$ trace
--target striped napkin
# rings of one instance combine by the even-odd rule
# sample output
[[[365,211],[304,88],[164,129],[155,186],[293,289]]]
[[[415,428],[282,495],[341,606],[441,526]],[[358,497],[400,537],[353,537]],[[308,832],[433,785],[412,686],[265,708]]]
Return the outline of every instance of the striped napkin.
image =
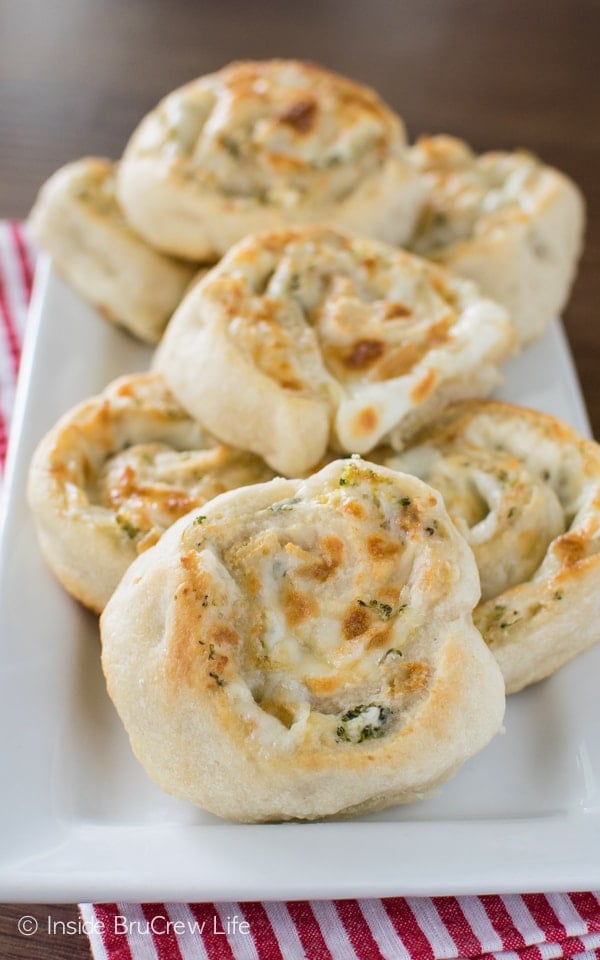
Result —
[[[582,892],[470,897],[402,898],[332,901],[177,904],[80,904],[83,927],[88,936],[94,960],[302,960],[430,960],[495,957],[499,960],[549,960],[556,957],[600,960],[600,893]],[[0,220],[0,473],[4,464],[21,347],[34,269],[34,251],[23,224]]]
[[[159,904],[125,904],[79,905],[95,960],[249,960],[427,960],[494,957],[500,960],[549,960],[558,956],[591,960],[600,957],[600,897],[591,893],[470,897],[259,903]]]
[[[17,222],[0,221],[0,477],[3,471],[7,448],[8,432],[13,406],[21,349],[29,301],[32,289],[34,266],[34,252],[23,225]]]

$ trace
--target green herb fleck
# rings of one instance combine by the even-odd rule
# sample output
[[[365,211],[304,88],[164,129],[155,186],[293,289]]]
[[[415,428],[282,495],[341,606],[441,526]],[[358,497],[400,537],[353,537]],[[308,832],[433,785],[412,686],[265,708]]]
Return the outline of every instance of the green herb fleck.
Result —
[[[125,518],[121,516],[117,515],[116,518],[117,522],[120,527],[127,535],[130,539],[134,539],[140,532],[140,529],[132,524]]]
[[[393,614],[394,610],[392,605],[387,603],[381,602],[374,599],[367,602],[358,598],[357,602],[360,606],[374,610],[382,620],[389,620]],[[399,609],[404,609],[405,604]]]
[[[446,212],[441,210],[437,210],[432,214],[430,223],[432,228],[440,228],[445,226],[449,222],[449,218]]]
[[[343,477],[340,477],[339,481],[339,485],[342,486],[347,485],[348,481],[347,478]]]
[[[359,705],[346,712],[341,718],[341,722],[336,731],[337,740],[358,744],[367,740],[380,738],[386,733],[385,726],[392,715],[392,710],[387,707],[372,703],[367,705]],[[363,724],[354,722],[362,718],[367,722]]]
[[[213,672],[209,672],[209,676],[215,681],[217,685],[221,687],[225,685],[225,681],[217,674]]]
[[[241,152],[239,143],[237,141],[230,139],[226,139],[224,142],[224,146],[228,153],[233,157],[239,157]]]
[[[403,656],[402,651],[396,648],[389,648],[383,656],[379,661],[380,664],[384,663],[387,659],[391,657],[395,657],[402,658]]]
[[[556,600],[562,600],[564,595],[562,591],[557,591],[553,594],[553,598]]]
[[[500,623],[500,629],[505,629],[512,626],[520,621],[523,618],[518,616],[518,611],[514,610],[513,609],[512,614],[517,618],[512,621],[505,621]]]
[[[206,515],[200,515],[196,516],[193,522],[193,525],[199,525],[203,523],[206,519]]]
[[[346,712],[342,717],[342,722],[346,722],[350,720],[353,720],[372,707],[376,705],[373,704],[368,705],[360,705],[353,708]]]
[[[400,497],[399,503],[403,506],[410,506],[412,502],[411,498],[406,496],[401,498]]]

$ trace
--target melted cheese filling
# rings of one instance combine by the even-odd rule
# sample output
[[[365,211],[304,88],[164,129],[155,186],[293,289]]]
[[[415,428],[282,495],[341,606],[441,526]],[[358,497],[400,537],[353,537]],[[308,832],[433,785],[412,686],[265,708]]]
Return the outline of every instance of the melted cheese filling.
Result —
[[[213,271],[215,304],[224,313],[229,336],[256,367],[285,389],[302,395],[323,397],[330,405],[341,449],[365,453],[413,409],[424,403],[445,382],[466,377],[465,371],[478,371],[490,356],[505,356],[511,348],[512,329],[500,308],[426,262],[391,248],[317,229],[264,236],[257,243],[240,246]],[[211,283],[206,283],[204,296],[212,297]]]
[[[250,710],[244,691],[250,691],[254,703],[286,729],[309,723],[322,724],[326,734],[342,742],[358,743],[383,736],[401,721],[402,712],[426,695],[434,673],[430,644],[435,636],[435,602],[450,593],[458,575],[450,558],[453,549],[442,509],[435,495],[404,494],[401,484],[352,459],[316,500],[303,494],[275,502],[245,520],[243,532],[211,518],[185,533],[187,545],[194,545],[186,560],[194,570],[194,594],[200,598],[198,635],[209,652],[209,675],[214,693],[227,686],[230,696],[238,696],[240,711]],[[204,595],[200,570],[211,570]]]
[[[554,611],[576,582],[578,568],[600,551],[597,480],[600,464],[596,447],[554,418],[507,405],[474,401],[450,410],[437,427],[432,427],[412,449],[383,462],[395,469],[410,470],[437,488],[447,500],[448,511],[473,548],[481,576],[482,600],[474,613],[474,622],[490,645],[500,647],[515,640],[522,640],[531,621]]]
[[[90,499],[114,512],[118,524],[129,537],[135,540],[138,551],[146,549],[158,540],[161,534],[180,517],[223,492],[254,482],[261,482],[271,478],[272,472],[256,457],[219,445],[203,450],[180,451],[171,449],[163,443],[147,443],[132,446],[107,459],[90,494]]]
[[[418,448],[390,461],[389,465],[415,473],[440,492],[452,519],[473,550],[480,574],[483,601],[497,596],[515,585],[530,579],[543,561],[550,543],[566,529],[566,520],[562,506],[555,492],[543,479],[524,468],[521,462],[504,451],[485,451],[465,444],[441,450],[426,446]]]
[[[489,232],[507,217],[529,217],[535,209],[535,195],[539,182],[540,163],[533,157],[522,152],[512,154],[490,153],[477,156],[459,142],[442,138],[436,146],[435,138],[417,144],[412,150],[412,157],[420,172],[426,187],[427,201],[410,247],[418,254],[428,257],[443,256],[455,244],[473,239],[479,232]]]
[[[58,484],[67,510],[86,513],[97,525],[112,529],[116,523],[122,536],[141,551],[152,545],[177,518],[226,490],[271,479],[274,473],[256,456],[221,445],[185,413],[167,389],[161,377],[155,374],[142,374],[124,378],[112,385],[98,398],[78,408],[58,433],[49,468]]]
[[[364,177],[375,174],[392,154],[399,154],[405,142],[399,121],[374,94],[344,79],[301,64],[272,62],[239,64],[192,83],[166,98],[144,125],[136,149],[142,155],[160,152],[168,164],[199,186],[211,188],[230,195],[290,207],[302,201],[305,194],[316,192],[321,199],[340,200],[356,189]]]

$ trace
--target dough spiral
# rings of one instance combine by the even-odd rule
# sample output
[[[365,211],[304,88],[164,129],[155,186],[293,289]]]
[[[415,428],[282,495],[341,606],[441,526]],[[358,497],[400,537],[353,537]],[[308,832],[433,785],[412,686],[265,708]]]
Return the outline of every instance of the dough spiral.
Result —
[[[196,265],[171,258],[148,246],[126,221],[117,201],[115,167],[110,161],[99,158],[84,158],[62,167],[43,185],[29,218],[35,241],[51,255],[56,270],[82,296],[98,309],[108,320],[120,324],[141,340],[151,343],[158,342],[171,315],[198,270]]]
[[[422,137],[411,150],[411,160],[420,172],[426,191],[426,199],[416,231],[408,245],[418,254],[431,258],[477,283],[483,292],[504,305],[515,325],[519,341],[523,345],[535,340],[560,313],[567,300],[583,241],[584,203],[580,191],[568,177],[524,151],[507,152],[495,151],[477,155],[463,142],[451,136]]]
[[[554,417],[507,403],[492,401],[468,401],[450,406],[437,423],[421,433],[408,451],[382,459],[391,468],[413,472],[439,490],[455,523],[472,547],[481,575],[482,599],[473,617],[501,667],[509,694],[549,675],[600,638],[600,447]]]
[[[398,448],[448,400],[489,393],[498,380],[498,365],[512,351],[514,332],[501,306],[481,297],[472,283],[454,277],[437,266],[392,247],[316,226],[254,235],[240,242],[186,297],[172,319],[157,354],[156,363],[182,405],[224,441],[260,454],[275,470],[289,476],[302,475],[322,458],[328,444],[341,452],[365,454],[386,437]]]
[[[430,791],[489,740],[501,725],[505,694],[500,671],[472,623],[471,612],[478,595],[478,577],[471,552],[450,522],[439,495],[417,479],[355,459],[335,461],[307,480],[275,480],[224,494],[176,523],[157,544],[130,567],[101,617],[103,664],[110,694],[130,736],[133,749],[151,776],[166,790],[225,817],[246,821],[305,819],[361,812],[416,798]]]
[[[293,224],[317,222],[332,224],[391,242],[404,242],[413,228],[424,191],[408,159],[403,123],[370,89],[311,64],[290,60],[236,62],[213,74],[198,79],[171,93],[143,120],[126,147],[119,171],[119,195],[129,220],[148,241],[163,251],[202,261],[220,256],[234,243],[249,233]]]
[[[38,445],[30,468],[28,494],[43,554],[63,586],[85,605],[100,613],[132,559],[155,543],[166,528],[179,517],[227,489],[272,478],[272,472],[255,456],[225,447],[207,433],[181,409],[158,374],[134,374],[113,382],[98,396],[84,402],[65,414]]]

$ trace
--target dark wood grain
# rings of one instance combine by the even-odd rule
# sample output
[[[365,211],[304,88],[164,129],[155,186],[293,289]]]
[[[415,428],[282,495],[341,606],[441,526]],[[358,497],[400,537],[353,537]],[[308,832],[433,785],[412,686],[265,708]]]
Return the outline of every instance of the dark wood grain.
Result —
[[[0,909],[0,956],[1,960],[71,960],[89,960],[91,954],[87,937],[81,931],[81,920],[77,907],[69,904],[39,905],[1,904]],[[18,925],[22,917],[33,918],[38,926],[38,931],[29,936],[20,934]]]
[[[306,0],[295,4],[269,0],[99,0],[0,0],[0,216],[25,217],[43,180],[63,162],[90,153],[118,158],[134,125],[159,97],[183,82],[240,57],[296,56],[311,59],[374,86],[406,121],[411,138],[422,132],[450,132],[464,137],[478,149],[526,146],[570,174],[581,186],[588,202],[589,220],[586,249],[565,320],[595,434],[600,435],[600,75],[597,65],[597,42],[600,35],[600,5],[594,0],[370,0]],[[15,933],[15,918],[23,914],[76,917],[75,907],[5,907],[0,910],[0,957],[57,959],[87,956],[86,938],[37,936],[27,940]]]

